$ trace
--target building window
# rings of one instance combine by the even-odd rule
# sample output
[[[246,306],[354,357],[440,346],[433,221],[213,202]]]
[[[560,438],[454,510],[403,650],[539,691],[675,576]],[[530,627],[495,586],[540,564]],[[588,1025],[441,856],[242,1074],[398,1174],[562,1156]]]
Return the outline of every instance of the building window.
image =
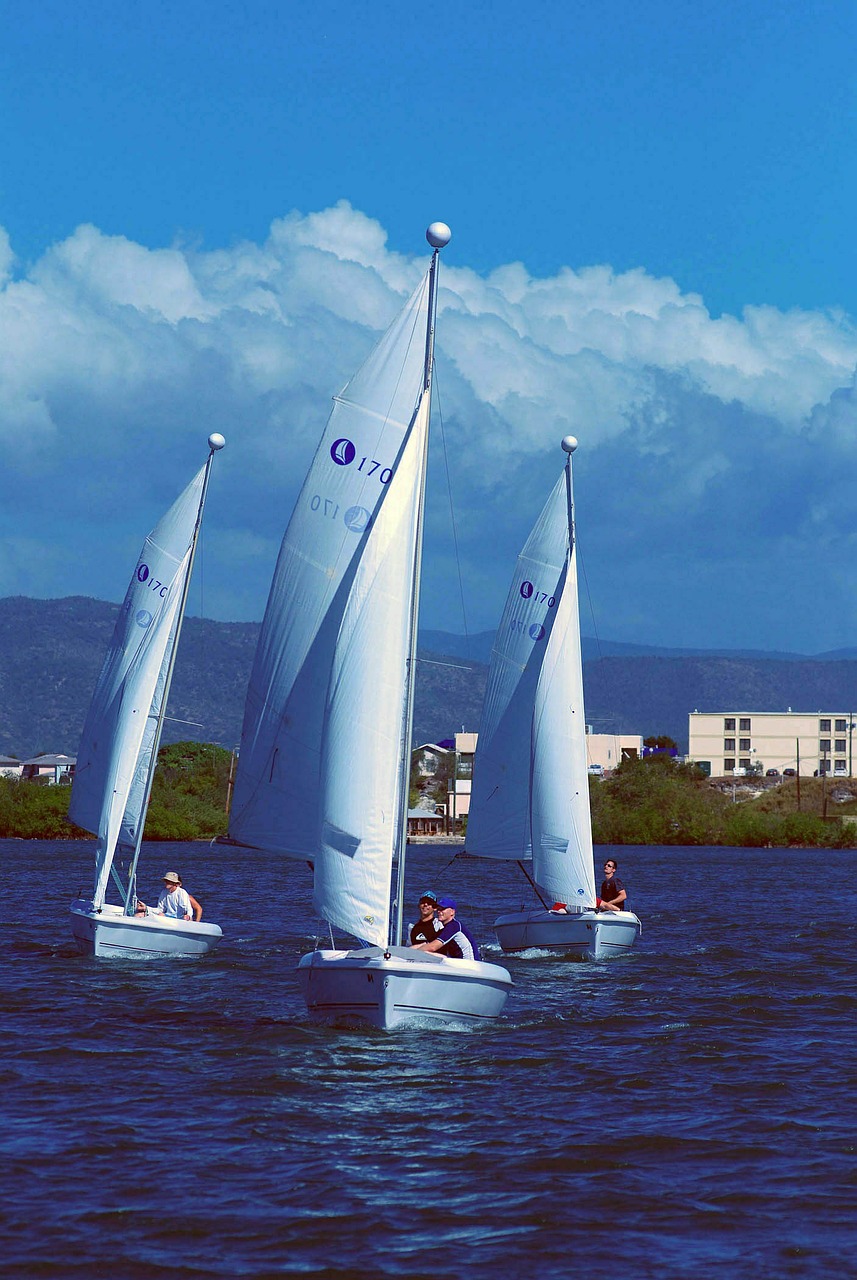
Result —
[[[733,738],[724,739],[724,752],[734,752],[736,745],[736,740]]]
[[[739,741],[739,750],[744,751],[749,751],[751,747],[751,740],[748,738],[741,738]]]
[[[831,719],[821,719],[819,722],[819,733],[829,733],[831,730]]]
[[[825,774],[830,771],[831,762],[826,758],[819,761],[819,774]]]
[[[751,762],[749,758],[741,758],[740,761],[740,766],[742,769],[749,770],[751,766]]]
[[[751,730],[751,723],[750,718],[741,718],[739,722],[739,731],[749,733]]]
[[[834,748],[837,753],[844,753],[847,748],[845,739],[836,739]]]
[[[724,761],[724,772],[726,773],[734,771],[735,767],[735,758],[725,758]]]
[[[734,732],[736,727],[736,723],[734,718],[724,718],[724,732]]]
[[[843,733],[847,731],[847,721],[844,719],[836,719],[835,724],[835,732],[839,733]]]
[[[819,744],[819,749],[821,753],[830,752],[831,748],[831,739],[820,739]]]
[[[845,759],[837,759],[835,762],[835,772],[838,773],[845,774],[847,771],[847,765]]]

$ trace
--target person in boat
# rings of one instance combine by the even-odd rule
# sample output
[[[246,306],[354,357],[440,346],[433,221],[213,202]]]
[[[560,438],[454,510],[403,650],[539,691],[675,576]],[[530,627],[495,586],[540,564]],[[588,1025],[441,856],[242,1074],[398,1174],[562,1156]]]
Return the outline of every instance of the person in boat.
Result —
[[[597,903],[598,908],[615,912],[629,909],[626,904],[627,894],[623,883],[617,874],[617,862],[613,859],[607,859],[604,865],[604,872],[605,878],[602,882]]]
[[[420,918],[410,927],[410,945],[414,946],[434,940],[441,927],[435,916],[438,906],[437,898],[433,891],[428,890],[421,895],[418,906]]]
[[[200,903],[182,887],[182,881],[177,872],[169,871],[163,877],[164,888],[157,905],[153,910],[154,914],[160,914],[169,918],[199,921],[202,917],[202,908]],[[145,903],[137,900],[137,913],[146,914],[149,910]]]
[[[430,952],[439,952],[452,958],[464,958],[478,961],[480,957],[478,946],[472,935],[463,923],[456,918],[457,902],[449,897],[441,897],[438,901],[438,920],[440,928],[435,939],[426,943],[417,944],[417,948]]]

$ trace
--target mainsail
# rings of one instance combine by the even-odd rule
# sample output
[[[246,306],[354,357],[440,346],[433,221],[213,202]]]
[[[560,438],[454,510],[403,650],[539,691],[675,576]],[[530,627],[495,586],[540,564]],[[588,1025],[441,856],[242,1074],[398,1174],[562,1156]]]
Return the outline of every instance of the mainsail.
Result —
[[[520,860],[532,858],[534,879],[552,898],[583,907],[594,905],[595,896],[586,753],[575,546],[569,547],[570,473],[560,476],[519,557],[492,653],[475,761],[467,838],[467,851],[480,856]]]
[[[238,842],[300,859],[315,860],[324,822],[324,848],[351,842],[335,835],[334,828],[353,836],[355,824],[348,815],[330,819],[324,807],[331,780],[350,754],[353,768],[363,754],[364,742],[337,718],[335,734],[346,733],[352,745],[333,761],[330,683],[343,678],[351,659],[343,644],[362,645],[365,634],[377,649],[361,651],[363,662],[370,665],[389,638],[357,604],[374,573],[386,581],[386,543],[405,536],[397,495],[392,514],[382,516],[390,497],[411,484],[405,474],[413,465],[411,435],[424,399],[426,327],[430,296],[430,271],[359,371],[337,399],[285,534],[269,597],[248,690],[229,833]],[[362,916],[377,914],[375,888],[367,896]],[[371,801],[355,784],[353,805]],[[366,921],[360,929],[343,926],[365,938],[368,934]],[[378,690],[379,709],[387,690]]]
[[[158,723],[186,580],[208,472],[206,463],[146,539],[117,620],[107,655],[98,679],[81,738],[69,814],[74,823],[97,834],[94,906],[102,907],[116,850],[132,853],[139,842]]]

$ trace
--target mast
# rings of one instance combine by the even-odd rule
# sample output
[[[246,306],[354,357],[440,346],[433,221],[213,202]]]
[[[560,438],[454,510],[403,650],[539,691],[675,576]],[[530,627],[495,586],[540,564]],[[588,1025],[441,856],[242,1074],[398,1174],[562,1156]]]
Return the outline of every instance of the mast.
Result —
[[[426,473],[428,450],[427,438],[423,455],[418,509],[407,669],[401,769],[401,805],[398,838],[398,856],[395,901],[395,911],[390,920],[389,939],[391,945],[400,945],[402,936],[410,774],[417,636],[419,611]],[[429,396],[428,414],[430,420],[430,404],[438,283],[439,251],[451,240],[451,231],[445,223],[435,221],[427,229],[426,238],[433,251],[430,269],[430,275],[423,385],[423,394]]]
[[[133,904],[135,875],[141,847],[146,816],[150,799],[155,769],[168,698],[189,591],[190,583],[214,454],[225,446],[225,438],[219,433],[212,433],[208,438],[209,452],[190,549],[189,559],[176,618],[176,627],[165,678],[158,718],[152,744],[145,789],[138,822],[132,861],[130,866],[124,908],[125,915],[133,914]]]
[[[567,455],[565,471],[566,475],[566,488],[568,512],[569,554],[570,559],[574,545],[573,495],[571,464],[571,456],[578,446],[578,441],[576,437],[570,435],[562,438],[561,447]]]

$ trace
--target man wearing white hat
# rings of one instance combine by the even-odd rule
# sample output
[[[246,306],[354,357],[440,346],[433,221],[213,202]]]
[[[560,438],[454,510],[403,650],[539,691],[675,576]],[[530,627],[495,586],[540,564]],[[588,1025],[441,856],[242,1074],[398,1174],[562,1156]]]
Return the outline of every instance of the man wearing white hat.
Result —
[[[163,876],[164,888],[154,912],[169,918],[200,921],[202,917],[202,908],[199,902],[182,887],[181,879],[177,872],[169,871]],[[138,900],[137,909],[149,910],[146,905]]]

